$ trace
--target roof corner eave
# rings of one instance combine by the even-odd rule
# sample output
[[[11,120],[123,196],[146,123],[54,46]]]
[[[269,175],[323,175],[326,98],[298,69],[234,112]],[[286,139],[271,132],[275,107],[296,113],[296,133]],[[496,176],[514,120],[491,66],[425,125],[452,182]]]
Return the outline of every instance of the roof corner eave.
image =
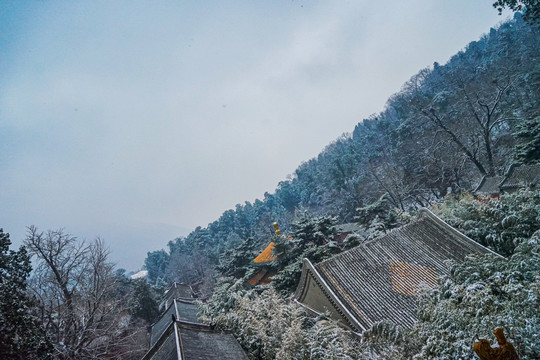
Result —
[[[343,314],[351,325],[362,332],[366,330],[366,327],[362,325],[343,303],[327,283],[322,276],[308,259],[304,257],[303,262],[302,273],[300,281],[294,296],[295,300],[300,303],[306,293],[306,288],[308,272],[315,276],[318,283],[322,286],[324,291],[328,296],[336,309]],[[315,312],[314,309],[308,308]]]

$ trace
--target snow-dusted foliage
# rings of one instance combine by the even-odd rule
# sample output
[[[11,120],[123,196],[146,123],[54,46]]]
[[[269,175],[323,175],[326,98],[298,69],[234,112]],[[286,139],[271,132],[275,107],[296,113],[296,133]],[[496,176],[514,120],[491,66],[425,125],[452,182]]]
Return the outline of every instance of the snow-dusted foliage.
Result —
[[[401,327],[386,321],[376,323],[362,334],[362,354],[360,358],[365,359],[380,359],[405,360],[411,358],[417,348],[406,330]]]
[[[419,302],[420,306],[419,313],[420,320],[412,334],[421,345],[421,349],[414,359],[472,359],[472,346],[475,336],[493,339],[492,333],[495,328],[502,327],[506,333],[508,340],[512,342],[523,360],[540,358],[540,235],[538,231],[533,237],[517,246],[514,254],[509,260],[492,255],[482,257],[470,257],[463,265],[454,265],[450,275],[441,279],[440,286],[422,295]]]
[[[302,259],[307,258],[313,262],[317,263],[338,253],[341,251],[334,239],[336,232],[334,226],[336,223],[336,218],[329,216],[315,216],[307,212],[302,212],[291,224],[291,233],[275,237],[274,241],[275,245],[273,252],[277,256],[275,265],[279,273],[272,278],[273,287],[280,292],[282,296],[287,296],[294,291],[300,278],[302,266]]]
[[[512,194],[502,195],[500,200],[476,201],[470,196],[465,196],[458,199],[449,197],[436,211],[449,224],[458,228],[468,236],[504,256],[510,256],[514,251],[515,247],[528,238],[536,231],[540,229],[540,191],[522,191]]]
[[[234,283],[229,279],[220,285],[209,303],[203,306],[203,320],[231,330],[252,359],[310,359],[319,360],[358,359],[358,344],[350,333],[340,327],[334,322],[327,319],[311,318],[302,307],[292,301],[281,298],[272,287],[267,288],[259,294],[252,290],[248,291],[242,290],[238,282]]]
[[[312,328],[308,330],[307,334],[309,338],[309,359],[325,359],[348,360],[357,359],[358,344],[354,340],[351,335],[331,321],[327,320],[320,320]]]

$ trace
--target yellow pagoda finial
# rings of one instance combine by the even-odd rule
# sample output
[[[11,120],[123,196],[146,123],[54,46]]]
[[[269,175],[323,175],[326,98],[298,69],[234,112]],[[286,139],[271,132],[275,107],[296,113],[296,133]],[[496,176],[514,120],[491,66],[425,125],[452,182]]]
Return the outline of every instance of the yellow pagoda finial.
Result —
[[[281,233],[280,228],[279,230],[278,223],[276,222],[274,222],[273,225],[275,229],[275,233],[278,235],[282,234]]]

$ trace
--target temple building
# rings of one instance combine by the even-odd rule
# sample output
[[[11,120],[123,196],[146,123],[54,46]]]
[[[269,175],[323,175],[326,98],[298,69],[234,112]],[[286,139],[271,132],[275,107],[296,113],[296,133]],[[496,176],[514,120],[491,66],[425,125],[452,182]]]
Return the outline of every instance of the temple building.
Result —
[[[503,181],[505,177],[503,176],[494,176],[492,177],[484,176],[481,180],[477,187],[473,191],[473,193],[476,198],[483,198],[481,199],[487,198],[487,199],[491,198],[500,199],[501,190],[500,185]]]
[[[162,312],[159,318],[151,327],[150,348],[142,360],[193,360],[197,359],[216,360],[248,360],[247,356],[232,334],[228,332],[217,330],[210,326],[198,322],[198,307],[196,303],[196,293],[191,286],[174,282],[165,293],[161,308]]]
[[[156,343],[144,357],[143,360],[197,360],[201,359],[208,360],[248,360],[247,356],[232,334],[214,330],[211,326],[196,323],[192,323],[180,321],[170,321],[165,329],[163,334]]]
[[[193,299],[192,301],[177,299],[173,299],[165,312],[163,312],[157,322],[154,323],[151,327],[151,331],[150,346],[152,347],[159,339],[170,324],[173,317],[177,320],[189,322],[193,323],[197,323],[198,319],[197,315],[198,311],[198,308]]]
[[[540,183],[540,164],[513,164],[504,176],[484,176],[478,185],[473,191],[474,196],[479,200],[493,198],[500,198],[501,193],[510,193],[522,189],[530,189],[537,188]]]
[[[294,297],[302,305],[315,314],[325,313],[345,327],[357,332],[362,332],[377,322],[385,320],[404,327],[409,327],[417,320],[415,298],[422,289],[436,285],[438,276],[449,273],[450,269],[447,260],[462,263],[467,255],[493,253],[492,251],[477,243],[443,221],[426,209],[422,209],[416,220],[381,237],[365,243],[314,265],[308,259],[304,259],[301,278]]]
[[[162,311],[168,308],[171,304],[174,299],[183,299],[187,301],[191,301],[198,296],[194,288],[190,285],[185,284],[176,282],[174,282],[167,290],[159,306],[159,310]]]
[[[273,268],[272,264],[276,257],[277,256],[272,254],[272,250],[274,249],[274,242],[270,242],[270,244],[252,261],[253,265],[258,267],[258,270],[254,276],[246,282],[251,286],[254,286],[264,284],[269,284],[271,281],[271,277],[277,273]]]
[[[506,192],[512,192],[520,189],[527,188],[531,189],[536,188],[540,185],[540,164],[524,164],[520,165],[512,165],[509,169],[505,178],[500,185],[501,191]]]
[[[273,263],[277,256],[273,253],[275,242],[270,242],[268,246],[252,261],[253,265],[259,268],[255,275],[247,281],[248,285],[253,286],[265,284],[269,284],[271,281],[271,277],[277,273],[277,272],[273,266]],[[272,225],[274,226],[276,235],[281,235],[281,231],[280,231],[277,223],[276,222]]]

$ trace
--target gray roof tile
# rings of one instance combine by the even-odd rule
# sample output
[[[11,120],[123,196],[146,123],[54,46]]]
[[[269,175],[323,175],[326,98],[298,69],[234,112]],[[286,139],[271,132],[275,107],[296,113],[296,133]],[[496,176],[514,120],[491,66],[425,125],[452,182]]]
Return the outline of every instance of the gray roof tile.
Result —
[[[506,177],[501,185],[501,189],[505,190],[514,188],[533,187],[538,185],[540,181],[540,164],[524,164],[520,165],[515,165],[511,166]]]
[[[448,273],[449,269],[447,260],[462,262],[467,255],[474,253],[487,253],[491,251],[463,235],[445,223],[427,210],[423,210],[417,220],[374,240],[358,246],[315,265],[316,273],[324,280],[317,282],[328,287],[324,292],[333,294],[340,300],[331,302],[337,304],[341,303],[347,309],[339,313],[350,313],[360,326],[355,326],[353,321],[349,323],[358,330],[367,329],[377,321],[388,320],[403,326],[410,327],[416,320],[416,309],[415,296],[422,287],[435,285],[437,276]],[[298,299],[303,290],[297,290]]]
[[[504,179],[504,176],[498,176],[490,177],[484,176],[480,183],[477,187],[473,192],[478,195],[486,194],[487,195],[497,195],[501,192],[500,185]]]
[[[218,331],[207,325],[178,321],[173,323],[171,320],[157,342],[145,355],[143,360],[248,360],[247,356],[232,334],[226,332]]]
[[[188,360],[239,360],[247,359],[247,356],[232,334],[213,330],[206,326],[189,324],[178,322],[178,332],[180,336],[183,359]]]
[[[198,315],[198,306],[194,303],[181,300],[173,299],[172,303],[169,306],[166,311],[162,314],[157,322],[152,325],[151,333],[150,346],[152,346],[156,343],[168,326],[172,321],[172,316],[174,313],[175,319],[185,321],[196,323],[198,320],[197,313]]]

